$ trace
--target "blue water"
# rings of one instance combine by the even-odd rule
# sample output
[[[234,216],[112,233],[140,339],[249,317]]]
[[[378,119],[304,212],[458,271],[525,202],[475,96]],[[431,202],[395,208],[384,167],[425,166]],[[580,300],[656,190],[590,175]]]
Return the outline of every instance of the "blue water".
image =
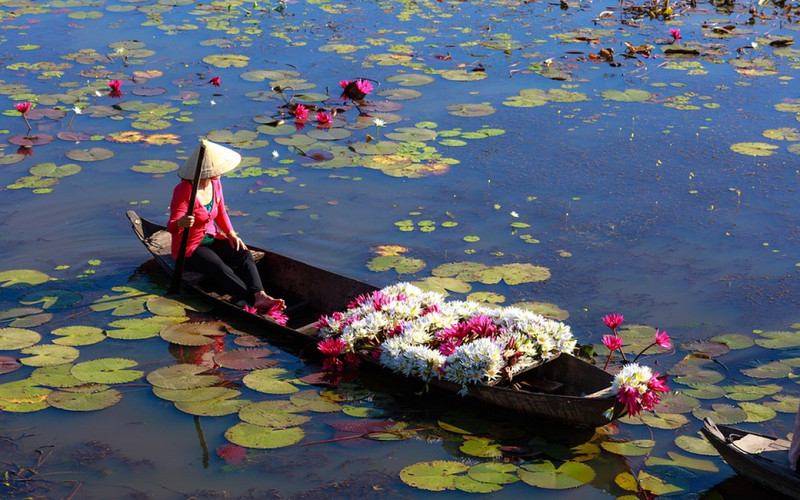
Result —
[[[0,117],[5,156],[18,150],[8,139],[26,130],[12,103],[75,91],[81,105],[124,105],[137,101],[171,107],[166,130],[138,130],[144,134],[176,134],[180,145],[121,144],[102,139],[110,133],[135,130],[136,111],[127,108],[115,119],[73,114],[71,102],[60,101],[67,117],[32,119],[33,133],[54,135],[71,130],[94,137],[78,144],[61,140],[34,147],[32,156],[0,167],[0,187],[14,183],[34,165],[80,163],[81,173],[60,179],[49,194],[34,194],[29,188],[2,191],[1,270],[37,269],[84,294],[82,304],[35,329],[45,335],[58,326],[89,324],[103,327],[115,318],[90,312],[86,306],[116,285],[165,285],[158,272],[141,268],[149,256],[131,234],[124,211],[133,208],[146,218],[165,221],[175,174],[143,174],[129,168],[146,160],[182,161],[197,139],[212,131],[256,131],[255,115],[276,113],[283,100],[269,92],[269,83],[241,79],[246,70],[293,70],[317,92],[339,96],[339,80],[363,77],[376,81],[376,91],[403,87],[386,79],[407,73],[433,76],[417,99],[400,101],[399,121],[381,129],[381,135],[425,121],[436,122],[436,130],[498,128],[506,133],[453,147],[428,141],[444,157],[458,159],[443,175],[400,179],[362,166],[328,169],[302,163],[294,150],[261,133],[266,147],[242,150],[243,157],[259,157],[262,169],[284,168],[277,176],[225,178],[226,201],[237,229],[247,241],[376,285],[424,278],[441,263],[466,260],[493,265],[522,262],[548,267],[553,275],[548,281],[514,286],[473,284],[475,290],[504,294],[506,302],[539,301],[559,305],[581,343],[597,343],[606,331],[599,318],[610,311],[624,314],[629,322],[666,329],[678,344],[719,334],[788,329],[798,318],[796,191],[799,176],[791,141],[767,139],[763,130],[798,126],[794,113],[776,111],[773,105],[795,98],[797,54],[779,55],[762,41],[756,50],[735,52],[764,34],[792,36],[797,26],[779,21],[767,7],[763,21],[747,27],[744,6],[728,14],[704,3],[669,22],[641,19],[634,28],[610,18],[597,25],[591,20],[613,6],[590,3],[560,11],[557,4],[502,2],[289,2],[283,15],[258,2],[212,2],[214,13],[190,2],[101,2],[5,2],[2,7],[3,85],[22,85],[29,90],[5,91],[7,111]],[[28,414],[0,413],[0,434],[13,440],[19,458],[39,446],[52,445],[55,451],[44,470],[82,481],[77,497],[96,498],[144,493],[155,499],[204,490],[243,496],[252,488],[285,497],[312,498],[335,491],[388,497],[467,497],[463,492],[430,493],[404,485],[396,476],[401,468],[419,461],[454,460],[478,463],[438,437],[386,443],[349,441],[255,453],[245,468],[227,468],[214,452],[237,417],[200,418],[210,455],[205,466],[193,418],[154,396],[145,382],[125,389],[121,404],[85,415],[50,409]],[[81,360],[112,356],[132,357],[149,371],[174,361],[161,339],[128,342],[111,340],[81,348]],[[558,494],[519,483],[504,487],[495,497],[610,497],[623,493],[611,483],[622,469],[616,464],[588,486]],[[704,43],[700,74],[668,67],[660,49],[671,27],[680,27],[684,44]],[[408,256],[424,260],[427,267],[413,276],[368,270],[375,246],[405,245]],[[528,88],[582,92],[588,100],[522,108],[505,107],[502,102]],[[739,368],[786,357],[786,353],[756,347],[726,355],[726,384],[753,382]],[[716,458],[719,472],[667,471],[692,493],[704,492],[733,473]],[[434,427],[440,409],[403,401],[388,406],[388,417]],[[767,57],[778,71],[774,76],[749,76],[735,73],[732,59]],[[700,423],[689,414],[690,425],[675,431],[654,430],[658,457],[674,450],[675,435],[695,435]],[[74,465],[72,450],[93,441],[105,443],[116,452],[90,464]],[[435,72],[481,64],[489,77],[473,82],[451,82]],[[343,111],[352,137],[330,143],[345,147],[375,133],[375,126],[355,127],[357,109]],[[603,90],[646,89],[654,95],[647,103],[603,100]],[[731,144],[762,141],[779,147],[771,157],[753,157],[731,151]],[[571,74],[571,82],[540,77],[527,67],[548,59]],[[71,149],[110,148],[115,157],[98,162],[72,161],[66,155]],[[489,103],[497,111],[485,117],[450,115],[446,105]],[[331,439],[330,416],[318,415],[305,428],[308,441]],[[202,59],[219,53],[249,56],[245,67],[218,68]],[[623,59],[624,42],[653,44],[656,58]],[[711,38],[701,25],[737,23],[738,37]],[[137,39],[149,53],[121,57],[111,43]],[[435,221],[435,232],[399,232],[395,221]],[[585,59],[603,47],[614,47],[620,67]],[[765,425],[782,437],[790,430],[791,415],[781,413]],[[19,307],[20,289],[0,289],[0,309]],[[123,79],[124,99],[114,100],[104,94],[109,78]],[[109,57],[85,64],[72,63],[70,55],[87,49]],[[71,63],[54,76],[18,63]],[[405,65],[376,64],[373,54],[412,55]],[[583,31],[599,43],[563,42],[556,34]],[[623,425],[622,438],[650,439],[647,428]],[[663,371],[687,354],[683,350],[656,358]],[[282,366],[292,370],[304,366],[292,353],[281,353]],[[326,50],[331,43],[356,45],[354,52],[340,54]],[[162,95],[137,96],[134,89],[164,87]],[[0,382],[25,378],[32,368],[0,376]],[[506,37],[518,42],[507,54],[495,44]],[[682,110],[665,105],[683,100],[700,109]],[[781,379],[785,395],[798,395],[793,383]],[[133,81],[134,73],[152,71],[146,81]],[[221,76],[220,89],[206,83],[212,76]],[[531,225],[513,232],[513,219]],[[531,245],[519,237],[526,233],[540,242]],[[708,50],[713,43],[725,48],[721,55]],[[110,71],[97,77],[90,70]]]

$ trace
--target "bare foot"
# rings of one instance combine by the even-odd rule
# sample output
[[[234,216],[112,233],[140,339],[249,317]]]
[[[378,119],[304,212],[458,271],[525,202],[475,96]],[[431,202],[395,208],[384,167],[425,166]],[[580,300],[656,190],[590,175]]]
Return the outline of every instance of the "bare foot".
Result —
[[[286,307],[285,303],[283,299],[276,299],[268,295],[264,292],[255,293],[254,308],[261,310],[269,310],[277,304],[280,311],[284,310]]]

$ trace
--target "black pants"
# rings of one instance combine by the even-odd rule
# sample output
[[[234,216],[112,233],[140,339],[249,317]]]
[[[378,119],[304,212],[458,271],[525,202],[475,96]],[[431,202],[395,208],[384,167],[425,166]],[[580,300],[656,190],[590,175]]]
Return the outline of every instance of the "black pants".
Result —
[[[212,278],[220,289],[221,293],[228,293],[236,300],[244,300],[249,303],[253,304],[253,294],[264,290],[263,286],[254,261],[251,254],[248,250],[235,250],[227,239],[215,239],[209,244],[198,246],[185,262],[188,270],[204,273]]]

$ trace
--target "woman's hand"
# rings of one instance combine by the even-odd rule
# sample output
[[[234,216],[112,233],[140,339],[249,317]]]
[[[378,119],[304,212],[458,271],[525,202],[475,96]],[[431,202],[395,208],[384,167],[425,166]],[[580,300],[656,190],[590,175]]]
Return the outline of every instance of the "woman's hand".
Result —
[[[230,232],[227,236],[230,243],[233,249],[237,250],[247,250],[245,243],[241,240],[235,232]]]
[[[185,215],[177,220],[177,224],[179,227],[186,228],[192,227],[195,221],[195,217],[192,215]]]

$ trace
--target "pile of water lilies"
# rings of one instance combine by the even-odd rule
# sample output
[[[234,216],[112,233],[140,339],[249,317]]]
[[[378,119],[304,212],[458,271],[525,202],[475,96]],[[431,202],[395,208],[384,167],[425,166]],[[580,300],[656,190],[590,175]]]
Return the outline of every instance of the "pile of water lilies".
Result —
[[[445,301],[442,294],[424,291],[408,283],[399,283],[359,297],[350,304],[345,311],[322,317],[316,324],[320,338],[319,348],[327,357],[322,368],[331,371],[340,371],[347,362],[357,364],[361,356],[369,356],[394,371],[426,381],[437,379],[453,382],[461,387],[460,395],[467,394],[469,384],[512,379],[514,375],[527,368],[548,360],[563,352],[572,352],[577,345],[568,325],[517,307],[495,307],[471,301]]]

